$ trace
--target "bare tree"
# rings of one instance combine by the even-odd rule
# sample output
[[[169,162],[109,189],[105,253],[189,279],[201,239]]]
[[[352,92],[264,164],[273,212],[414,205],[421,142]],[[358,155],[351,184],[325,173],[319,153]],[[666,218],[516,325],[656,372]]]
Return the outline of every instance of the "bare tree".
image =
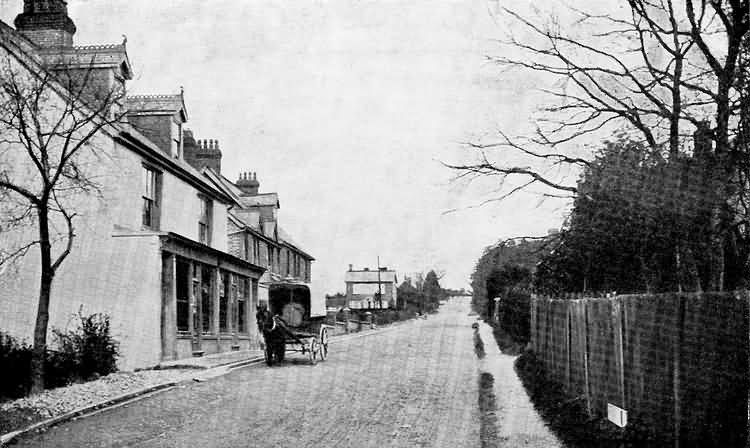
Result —
[[[39,297],[34,333],[31,372],[32,394],[44,389],[44,361],[46,353],[50,298],[55,275],[71,252],[75,238],[76,206],[82,197],[100,194],[100,186],[90,171],[86,158],[103,152],[97,146],[97,137],[123,117],[120,109],[124,96],[123,86],[111,87],[97,78],[93,63],[66,66],[62,60],[35,71],[26,68],[8,56],[0,69],[0,214],[0,226],[12,244],[0,249],[0,266],[17,262],[38,247],[40,260]]]
[[[705,138],[709,149],[705,155],[707,190],[715,191],[711,214],[711,279],[708,289],[720,290],[725,287],[724,270],[728,237],[736,230],[735,209],[730,206],[740,192],[747,192],[747,183],[736,184],[740,178],[738,169],[749,155],[738,142],[741,89],[748,72],[741,69],[743,43],[750,33],[749,2],[744,0],[628,0],[624,13],[598,14],[570,8],[574,26],[565,26],[553,16],[531,18],[507,7],[500,12],[523,32],[523,39],[512,35],[502,42],[510,55],[488,58],[504,67],[554,80],[553,87],[541,89],[548,100],[538,113],[535,132],[514,137],[500,132],[498,141],[468,143],[474,154],[468,162],[445,164],[458,172],[458,177],[493,176],[502,182],[510,178],[521,178],[507,195],[538,184],[557,194],[576,195],[577,185],[564,183],[549,168],[566,167],[575,169],[589,166],[590,158],[580,155],[580,145],[603,140],[618,132],[645,144],[654,152],[671,159],[694,153],[693,136],[696,131]],[[528,162],[520,165],[509,163],[520,155]]]

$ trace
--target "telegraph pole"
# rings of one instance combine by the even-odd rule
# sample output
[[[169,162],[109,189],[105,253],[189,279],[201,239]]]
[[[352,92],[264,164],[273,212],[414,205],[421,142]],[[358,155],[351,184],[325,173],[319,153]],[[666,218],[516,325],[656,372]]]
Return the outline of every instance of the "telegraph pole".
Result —
[[[379,256],[377,256],[377,262],[378,282],[378,307],[382,309],[382,300],[381,279],[381,274]]]

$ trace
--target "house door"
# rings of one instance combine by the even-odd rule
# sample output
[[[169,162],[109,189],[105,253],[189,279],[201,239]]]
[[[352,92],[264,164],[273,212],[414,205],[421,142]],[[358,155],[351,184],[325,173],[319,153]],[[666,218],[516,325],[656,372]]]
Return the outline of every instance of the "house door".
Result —
[[[189,289],[191,284],[190,273],[190,262],[178,256],[176,264],[176,313],[176,325],[178,333],[184,334],[190,332],[190,296]]]

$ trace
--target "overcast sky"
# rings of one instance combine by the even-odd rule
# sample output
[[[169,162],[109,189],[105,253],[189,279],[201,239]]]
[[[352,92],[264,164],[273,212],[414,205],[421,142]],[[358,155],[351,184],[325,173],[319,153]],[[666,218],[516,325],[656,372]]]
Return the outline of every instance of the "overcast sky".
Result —
[[[565,203],[546,201],[540,205],[540,196],[520,195],[507,201],[469,208],[492,196],[492,183],[451,183],[452,173],[439,163],[461,160],[466,149],[460,143],[490,137],[497,127],[512,132],[527,124],[535,101],[530,91],[539,80],[500,72],[483,58],[497,51],[491,39],[500,36],[502,25],[491,16],[498,3],[485,0],[160,0],[68,0],[70,13],[78,28],[76,44],[118,43],[126,33],[129,55],[137,76],[129,86],[131,93],[175,93],[184,85],[191,129],[199,139],[220,139],[223,155],[223,174],[234,181],[241,171],[257,171],[262,191],[280,193],[280,223],[300,246],[316,257],[312,276],[324,292],[344,291],[343,275],[349,264],[374,267],[377,258],[403,275],[435,268],[445,272],[443,286],[467,287],[473,266],[485,246],[507,237],[543,234],[560,224],[566,210]],[[0,0],[2,19],[10,24],[22,8],[23,0]]]

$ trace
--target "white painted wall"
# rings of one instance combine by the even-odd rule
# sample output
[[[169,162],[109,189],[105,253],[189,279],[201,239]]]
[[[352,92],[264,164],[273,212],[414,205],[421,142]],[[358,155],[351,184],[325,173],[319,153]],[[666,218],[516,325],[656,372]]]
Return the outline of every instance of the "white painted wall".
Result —
[[[76,314],[106,313],[110,316],[113,336],[119,341],[122,357],[118,365],[122,369],[153,366],[159,362],[161,353],[161,259],[158,235],[151,231],[142,229],[142,180],[143,161],[140,156],[115,143],[112,137],[100,132],[92,142],[93,151],[82,152],[80,164],[86,175],[97,182],[102,190],[100,194],[71,197],[66,200],[77,214],[75,221],[76,236],[72,251],[53,280],[48,342],[53,342],[51,329],[73,329],[77,325]],[[0,267],[0,330],[31,344],[38,303],[40,261],[38,249],[33,248],[17,264]],[[198,240],[198,220],[200,205],[196,189],[170,173],[163,172],[162,184],[161,230],[174,232],[194,240]],[[1,148],[0,167],[27,178],[29,188],[34,188],[31,161],[13,148]],[[227,249],[226,222],[226,205],[214,200],[212,246],[223,251]],[[32,223],[13,231],[0,232],[0,248],[7,249],[35,238],[36,226]],[[0,213],[8,213],[9,202],[0,202]],[[5,61],[7,54],[0,47],[0,61]],[[58,222],[53,228],[64,232],[65,227]],[[61,249],[58,243],[53,250],[58,253]]]
[[[160,230],[176,233],[198,242],[199,236],[200,198],[197,189],[181,179],[169,173],[165,172],[162,177],[162,198]],[[227,205],[214,199],[213,206],[212,233],[210,245],[215,248],[227,252]]]

